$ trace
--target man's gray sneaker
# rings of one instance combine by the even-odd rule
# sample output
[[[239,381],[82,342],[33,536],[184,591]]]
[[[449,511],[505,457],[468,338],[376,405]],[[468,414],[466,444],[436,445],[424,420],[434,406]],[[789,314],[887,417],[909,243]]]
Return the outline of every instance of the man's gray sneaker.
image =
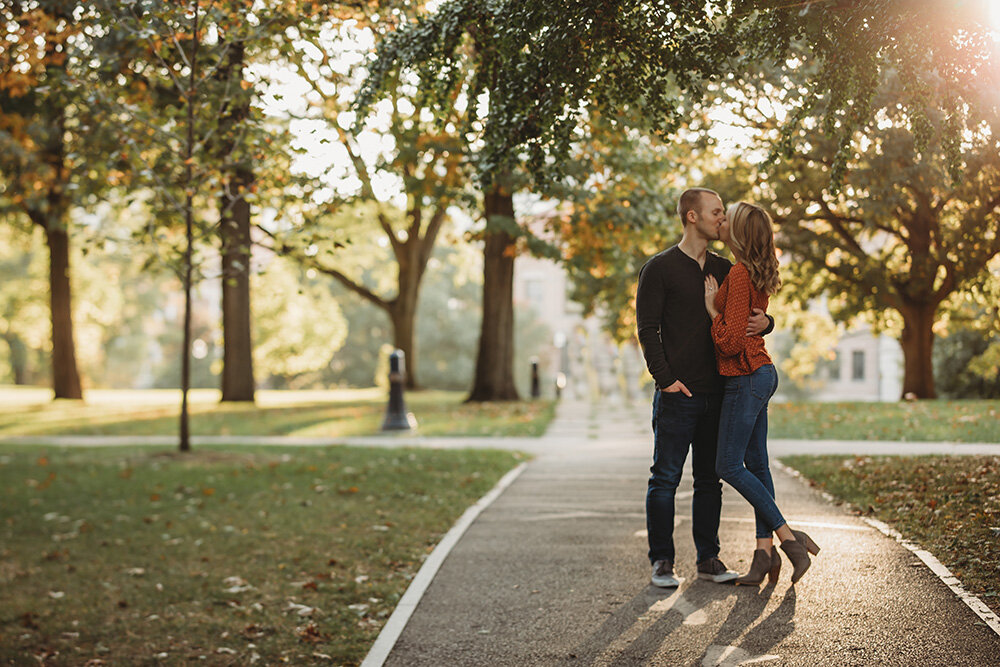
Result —
[[[722,583],[734,580],[739,576],[736,572],[730,570],[717,558],[711,558],[697,564],[698,578],[712,581],[716,583]]]
[[[653,570],[651,579],[651,583],[656,586],[666,588],[676,587],[680,585],[681,579],[675,576],[671,562],[667,560],[658,560],[653,563]]]

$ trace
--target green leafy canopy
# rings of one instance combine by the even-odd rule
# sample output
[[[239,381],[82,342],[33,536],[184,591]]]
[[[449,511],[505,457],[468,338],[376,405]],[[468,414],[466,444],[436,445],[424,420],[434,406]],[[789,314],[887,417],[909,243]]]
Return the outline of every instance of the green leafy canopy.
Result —
[[[825,110],[822,127],[841,147],[830,174],[834,182],[843,174],[852,137],[873,117],[879,74],[889,67],[903,73],[907,92],[900,102],[914,118],[911,129],[921,148],[930,135],[929,112],[937,111],[952,119],[950,135],[956,148],[967,103],[997,105],[998,48],[985,22],[986,0],[934,2],[927,0],[818,0],[810,2],[779,2],[763,0],[699,0],[538,2],[531,0],[453,0],[391,34],[382,43],[357,108],[364,112],[379,98],[396,70],[412,70],[419,75],[427,104],[443,116],[470,43],[480,65],[468,99],[489,95],[481,132],[480,172],[485,180],[517,163],[526,163],[539,182],[559,177],[571,149],[573,130],[593,103],[605,108],[638,108],[650,131],[667,135],[679,126],[689,109],[681,100],[700,96],[708,83],[723,81],[761,64],[783,65],[803,45],[818,67],[805,85],[808,97]],[[927,95],[932,83],[944,82],[946,96]],[[791,151],[789,144],[778,142],[778,153]],[[791,116],[786,125],[794,129],[799,118]],[[808,104],[802,114],[815,110]]]

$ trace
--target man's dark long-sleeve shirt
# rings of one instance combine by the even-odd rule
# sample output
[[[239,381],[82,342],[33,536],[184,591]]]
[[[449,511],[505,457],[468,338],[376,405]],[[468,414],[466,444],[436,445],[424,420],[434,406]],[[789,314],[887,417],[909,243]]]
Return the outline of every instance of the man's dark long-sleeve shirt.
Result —
[[[638,336],[647,366],[659,389],[666,388],[679,379],[692,392],[717,392],[722,390],[722,381],[717,371],[714,347],[711,335],[711,320],[706,310],[704,296],[704,280],[711,273],[721,285],[732,266],[729,261],[712,252],[707,252],[704,269],[676,245],[650,258],[640,271],[636,300],[636,309]]]

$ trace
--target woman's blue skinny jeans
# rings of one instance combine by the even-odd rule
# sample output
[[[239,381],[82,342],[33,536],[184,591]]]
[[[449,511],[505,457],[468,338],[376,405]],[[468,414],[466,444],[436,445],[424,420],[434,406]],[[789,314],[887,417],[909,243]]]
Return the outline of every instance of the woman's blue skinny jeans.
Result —
[[[773,364],[767,364],[748,375],[726,377],[720,420],[716,461],[716,470],[720,478],[736,489],[755,508],[756,538],[769,538],[774,530],[786,523],[774,500],[774,486],[769,468],[767,448],[767,409],[769,400],[777,388],[777,374]]]

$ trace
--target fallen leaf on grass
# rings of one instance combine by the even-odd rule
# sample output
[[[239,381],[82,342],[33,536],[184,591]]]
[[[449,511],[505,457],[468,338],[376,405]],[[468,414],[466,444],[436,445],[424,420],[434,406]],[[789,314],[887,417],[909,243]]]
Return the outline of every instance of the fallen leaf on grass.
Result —
[[[245,627],[240,633],[247,639],[259,639],[266,635],[269,630],[258,624],[252,624]]]
[[[238,593],[253,589],[253,586],[241,577],[237,576],[229,576],[223,582],[226,587],[225,592],[230,593]]]
[[[54,482],[56,478],[56,474],[54,472],[50,472],[46,478],[46,479],[33,485],[37,490],[44,490],[48,488]]]
[[[306,625],[296,628],[296,634],[300,640],[309,643],[319,643],[327,640],[327,637],[321,633],[314,622],[311,622]]]
[[[48,649],[44,649],[37,653],[33,653],[32,655],[39,664],[46,664],[48,660],[57,656],[58,655],[58,651]]]
[[[303,617],[312,615],[317,610],[315,608],[289,601],[286,611],[295,611],[296,614]]]

